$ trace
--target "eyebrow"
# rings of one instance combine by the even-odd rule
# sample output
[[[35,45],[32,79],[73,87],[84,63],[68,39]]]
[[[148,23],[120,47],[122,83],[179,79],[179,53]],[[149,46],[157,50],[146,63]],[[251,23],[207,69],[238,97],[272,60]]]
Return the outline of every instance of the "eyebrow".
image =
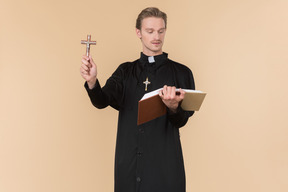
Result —
[[[154,28],[147,28],[144,30],[154,30]],[[158,31],[167,29],[165,28],[160,28]]]

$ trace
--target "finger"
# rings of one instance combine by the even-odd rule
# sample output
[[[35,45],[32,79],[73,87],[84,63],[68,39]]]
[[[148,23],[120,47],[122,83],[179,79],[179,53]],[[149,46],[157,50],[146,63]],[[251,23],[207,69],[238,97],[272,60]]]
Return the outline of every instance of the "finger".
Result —
[[[88,71],[90,70],[88,66],[84,64],[82,64],[81,67],[83,70]]]
[[[167,99],[174,99],[175,97],[175,87],[167,86]]]
[[[179,90],[181,95],[185,95],[186,92],[182,89],[180,88]]]
[[[165,98],[167,99],[171,99],[171,87],[167,86]]]
[[[183,90],[179,90],[178,93],[178,95],[177,93],[173,99],[175,101],[178,103],[182,101],[184,99],[185,93]]]
[[[166,86],[165,89],[165,94],[166,96],[170,94],[170,91],[169,86]]]
[[[81,72],[89,73],[90,69],[88,68],[87,70],[85,69],[81,66],[80,71],[81,69]],[[85,65],[84,64],[84,66],[85,66]]]
[[[180,90],[180,94],[179,97],[182,101],[184,99],[185,95],[185,91],[180,88],[179,92]]]
[[[85,64],[87,67],[89,65],[89,61],[87,61],[84,57],[82,60],[82,64]]]
[[[96,64],[95,63],[93,59],[92,56],[89,56],[90,63]]]
[[[174,86],[172,87],[171,88],[171,93],[170,94],[171,98],[175,98],[176,92],[176,87]]]
[[[87,60],[88,61],[89,61],[89,57],[87,55],[83,55],[82,58],[83,59]]]
[[[167,93],[167,85],[164,85],[163,89],[162,90],[162,94],[164,98]]]
[[[97,66],[96,65],[92,57],[93,56],[89,56],[89,59],[91,67],[93,66]]]
[[[163,99],[163,90],[160,90],[159,93],[160,98]]]
[[[83,75],[87,75],[89,73],[86,71],[82,69],[84,68],[80,68],[80,74]]]

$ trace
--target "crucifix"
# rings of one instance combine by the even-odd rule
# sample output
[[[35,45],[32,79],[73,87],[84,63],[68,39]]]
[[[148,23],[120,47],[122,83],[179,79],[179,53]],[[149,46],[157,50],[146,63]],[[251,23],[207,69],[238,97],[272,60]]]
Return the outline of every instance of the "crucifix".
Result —
[[[90,52],[90,43],[92,45],[96,45],[96,41],[91,41],[91,35],[87,35],[87,40],[85,41],[86,40],[81,40],[81,44],[86,44],[86,56],[89,56]]]
[[[148,81],[148,77],[145,79],[147,80],[142,83],[145,84],[145,91],[147,91],[147,88],[148,84],[152,83]]]

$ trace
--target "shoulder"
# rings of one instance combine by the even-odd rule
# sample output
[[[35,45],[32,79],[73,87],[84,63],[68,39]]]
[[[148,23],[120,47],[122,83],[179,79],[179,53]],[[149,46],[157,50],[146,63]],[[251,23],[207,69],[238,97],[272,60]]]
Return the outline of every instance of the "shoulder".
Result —
[[[123,63],[118,66],[118,69],[125,70],[132,68],[137,64],[138,60],[138,59],[134,61],[123,62],[125,63]]]
[[[130,62],[130,61],[122,63],[119,65],[113,74],[114,75],[124,75],[129,73],[129,71],[131,71],[136,65],[138,60],[137,60]]]
[[[174,61],[169,59],[169,63],[173,71],[175,78],[176,85],[182,88],[191,89],[195,89],[194,79],[193,74],[189,67],[188,67],[185,65]]]
[[[192,73],[190,69],[190,68],[185,65],[170,59],[168,59],[168,61],[173,68],[182,73],[184,72],[185,74],[185,72],[188,73]]]
[[[136,64],[138,60],[137,60],[130,62],[130,61],[122,63],[117,67],[120,69],[126,70],[132,67]]]

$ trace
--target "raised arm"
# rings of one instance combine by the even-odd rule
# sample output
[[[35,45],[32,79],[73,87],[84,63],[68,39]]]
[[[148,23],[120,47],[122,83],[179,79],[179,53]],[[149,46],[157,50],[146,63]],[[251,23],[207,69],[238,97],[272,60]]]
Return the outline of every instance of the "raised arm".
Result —
[[[89,89],[93,89],[95,87],[97,79],[97,67],[93,60],[91,56],[89,56],[83,55],[82,59],[82,63],[80,69],[80,73],[81,75],[87,82]]]

